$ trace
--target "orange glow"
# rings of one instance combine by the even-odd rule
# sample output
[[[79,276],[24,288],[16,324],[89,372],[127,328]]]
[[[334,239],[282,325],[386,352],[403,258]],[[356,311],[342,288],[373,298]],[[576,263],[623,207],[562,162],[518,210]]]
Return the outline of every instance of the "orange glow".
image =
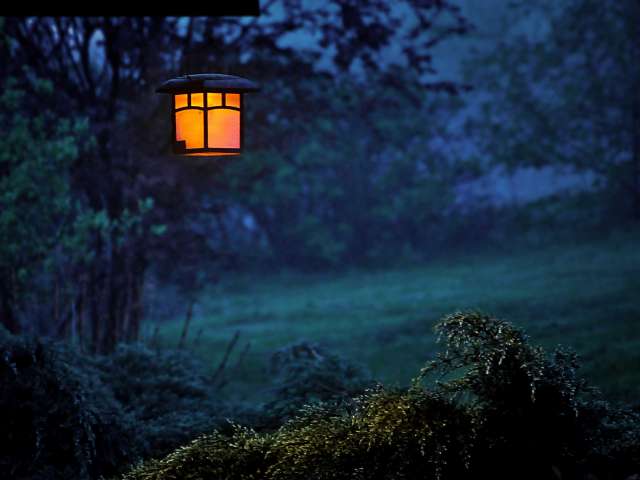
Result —
[[[217,106],[221,106],[222,104],[222,94],[220,93],[207,93],[207,106],[210,107]]]
[[[198,153],[189,153],[183,154],[186,156],[232,156],[239,155],[239,153],[235,152],[202,152]]]
[[[182,94],[178,95],[175,95],[175,109],[176,109],[182,108],[188,106],[188,95],[186,94]]]
[[[204,101],[203,94],[204,93],[192,93],[191,96],[191,106],[203,107],[204,106],[203,101]]]
[[[208,148],[240,148],[240,112],[235,110],[221,109],[216,109],[207,111],[208,117]]]
[[[226,94],[226,106],[240,108],[240,94]]]
[[[211,108],[212,107],[223,107],[223,98],[227,107],[240,108],[241,94],[232,93],[204,92],[202,93],[180,94],[174,96],[175,109],[189,107],[189,94],[191,107],[204,107],[205,94],[207,107],[211,109],[206,111],[207,117],[207,148],[215,149],[219,148],[240,149],[240,111],[222,108]],[[176,113],[176,142],[184,141],[186,150],[205,148],[204,134],[205,136],[204,116],[205,112],[196,108],[187,108]],[[237,153],[229,152],[208,152],[184,153],[189,156],[216,156],[237,155]]]
[[[204,118],[202,110],[192,109],[188,109],[176,113],[176,141],[186,140],[186,149],[204,148]]]

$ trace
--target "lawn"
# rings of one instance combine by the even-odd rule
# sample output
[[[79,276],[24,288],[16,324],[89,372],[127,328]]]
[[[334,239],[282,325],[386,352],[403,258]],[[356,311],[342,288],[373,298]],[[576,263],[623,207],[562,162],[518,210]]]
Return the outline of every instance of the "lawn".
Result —
[[[256,400],[266,380],[264,368],[272,351],[301,339],[317,342],[367,367],[378,380],[390,385],[405,385],[437,350],[432,327],[442,315],[463,309],[478,309],[507,320],[526,330],[534,342],[549,348],[559,344],[575,349],[581,356],[584,375],[612,398],[634,400],[640,392],[640,234],[636,232],[616,233],[604,239],[507,252],[456,256],[422,265],[379,271],[353,271],[342,274],[285,274],[269,276],[234,275],[201,293],[191,326],[188,344],[213,366],[218,365],[228,343],[236,331],[240,333],[239,341],[228,362],[235,379],[227,388],[236,394]],[[183,317],[160,324],[160,344],[175,346],[183,326]],[[236,364],[247,341],[251,346],[240,364]]]

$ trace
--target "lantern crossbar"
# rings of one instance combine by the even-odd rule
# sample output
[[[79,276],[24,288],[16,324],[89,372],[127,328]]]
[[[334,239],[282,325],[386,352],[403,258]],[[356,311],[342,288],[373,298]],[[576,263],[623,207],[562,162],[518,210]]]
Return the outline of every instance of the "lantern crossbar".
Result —
[[[195,148],[185,149],[185,141],[179,141],[174,143],[175,148],[182,153],[188,153],[186,154],[195,153],[241,153],[243,148],[219,148],[215,147],[205,148]]]
[[[209,128],[208,119],[209,115],[203,113],[203,142],[204,148],[208,149],[209,147],[208,136],[209,138]],[[203,92],[203,102],[204,112],[206,112],[208,108],[208,94]],[[224,101],[225,94],[220,95]],[[189,100],[191,100],[191,94],[189,94]]]
[[[193,109],[198,110],[206,110],[223,109],[230,110],[241,111],[241,108],[236,107],[224,106],[204,107],[194,106],[185,106],[187,107],[182,107],[174,110],[175,113],[185,110]]]

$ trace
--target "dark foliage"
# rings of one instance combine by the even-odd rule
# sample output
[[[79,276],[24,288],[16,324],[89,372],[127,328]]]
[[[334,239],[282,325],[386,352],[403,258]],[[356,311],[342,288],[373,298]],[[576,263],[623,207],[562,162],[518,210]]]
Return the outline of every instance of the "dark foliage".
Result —
[[[301,0],[286,0],[264,4],[262,17],[251,20],[229,17],[0,17],[0,85],[10,79],[22,95],[11,110],[21,122],[2,122],[9,144],[0,149],[0,180],[18,178],[24,187],[10,190],[33,195],[34,181],[47,173],[56,157],[46,147],[40,156],[42,164],[28,170],[34,147],[41,151],[39,140],[60,140],[62,132],[40,139],[41,128],[22,128],[33,112],[45,112],[59,124],[61,118],[82,119],[86,129],[69,137],[76,151],[80,139],[91,139],[81,152],[64,152],[65,169],[54,168],[56,175],[65,188],[58,204],[75,208],[65,216],[68,224],[83,227],[74,247],[63,250],[54,233],[61,224],[51,205],[41,208],[25,194],[29,208],[8,208],[21,206],[17,195],[0,195],[1,209],[12,213],[0,218],[9,241],[0,244],[0,255],[12,260],[0,270],[0,322],[16,333],[29,330],[50,335],[51,321],[41,329],[23,307],[37,302],[48,317],[57,317],[57,335],[78,340],[98,353],[111,353],[119,342],[137,341],[144,316],[142,294],[150,270],[182,285],[190,293],[213,272],[235,262],[236,236],[248,236],[243,222],[249,217],[260,232],[248,234],[249,252],[261,249],[256,237],[268,238],[275,253],[298,253],[282,244],[285,240],[302,238],[307,249],[322,249],[321,255],[303,255],[314,261],[330,263],[342,247],[338,242],[325,242],[327,226],[313,221],[319,210],[305,205],[316,201],[307,180],[314,180],[313,163],[325,163],[313,147],[300,159],[300,146],[318,144],[308,133],[319,121],[329,124],[346,110],[318,107],[329,103],[326,85],[341,85],[355,67],[405,95],[434,91],[458,92],[462,86],[436,77],[431,52],[440,42],[466,33],[471,28],[458,7],[445,0],[364,0],[357,2],[333,0],[311,7]],[[185,71],[231,73],[258,80],[266,88],[246,105],[247,124],[256,126],[246,138],[247,155],[231,180],[220,174],[230,159],[213,161],[179,160],[169,155],[171,126],[165,113],[169,100],[154,94],[154,86]],[[32,279],[25,268],[50,275],[36,301],[29,301],[24,292],[34,290],[15,278]],[[32,259],[17,261],[11,247],[17,242],[22,250],[55,257],[55,270]],[[391,43],[401,50],[391,61],[381,61]],[[287,38],[298,36],[312,40],[287,46]],[[409,85],[397,78],[398,69],[412,76]],[[399,7],[410,23],[392,13]],[[270,193],[274,183],[286,191]],[[318,199],[332,198],[324,188]],[[368,151],[379,150],[379,143],[370,144]],[[323,59],[332,72],[319,68]],[[341,155],[354,156],[353,151],[342,149]],[[334,182],[332,167],[325,179]],[[358,208],[361,203],[337,201]],[[49,85],[48,92],[39,87],[44,81]],[[52,289],[65,295],[48,296]],[[283,229],[278,221],[290,218]],[[333,134],[324,136],[334,145]],[[319,151],[333,150],[324,144]],[[239,201],[250,196],[257,201]],[[301,202],[299,193],[310,198]]]
[[[305,405],[321,402],[339,405],[362,393],[373,384],[373,379],[363,367],[350,363],[343,358],[328,351],[319,345],[303,341],[278,350],[270,358],[269,372],[275,385],[272,391],[274,398],[266,403],[263,409],[263,428],[277,428],[294,415]]]
[[[121,345],[110,355],[86,355],[62,343],[40,341],[12,335],[3,331],[0,340],[2,355],[0,367],[0,409],[7,422],[3,427],[0,478],[33,479],[91,479],[113,474],[142,459],[159,458],[200,435],[215,430],[232,434],[235,429],[228,419],[264,430],[275,430],[304,405],[319,400],[336,401],[359,393],[370,380],[362,370],[317,346],[304,343],[285,348],[275,353],[270,366],[273,383],[263,406],[221,401],[212,368],[184,350],[153,350],[143,345]]]
[[[520,478],[543,479],[626,478],[636,473],[640,464],[639,448],[640,418],[635,412],[609,406],[576,375],[576,359],[574,354],[559,349],[549,356],[540,348],[530,346],[524,334],[509,324],[481,314],[471,312],[455,314],[445,318],[437,328],[445,339],[444,352],[424,368],[407,391],[373,388],[351,402],[309,406],[275,432],[261,434],[238,425],[230,434],[216,433],[204,436],[164,458],[139,466],[123,477],[128,480],[219,478],[236,479],[352,478],[356,479],[435,478]],[[430,381],[427,389],[421,385],[424,380]]]
[[[72,350],[35,340],[0,333],[2,344],[0,362],[0,409],[2,416],[0,467],[0,478],[32,480],[51,479],[81,479],[96,478],[100,474],[111,474],[133,461],[136,455],[136,444],[131,419],[114,397],[109,387],[100,381],[96,370]]]
[[[0,409],[6,422],[2,430],[2,456],[0,460],[0,478],[33,479],[90,479],[113,474],[142,458],[159,457],[205,432],[224,428],[228,417],[246,420],[237,406],[235,415],[223,402],[219,402],[205,365],[186,353],[178,351],[152,351],[141,345],[120,347],[111,356],[88,356],[60,343],[39,341],[3,333],[1,337],[2,359],[0,365]]]
[[[435,389],[446,393],[472,409],[475,439],[472,443],[473,470],[476,475],[497,478],[555,478],[583,478],[597,467],[588,461],[597,444],[602,441],[601,435],[609,430],[607,418],[617,417],[620,423],[614,421],[614,430],[633,435],[639,434],[639,418],[630,412],[614,411],[597,400],[597,392],[577,376],[577,359],[574,353],[558,348],[549,357],[541,347],[534,347],[528,344],[526,335],[509,324],[478,313],[458,313],[445,318],[436,329],[445,340],[446,350],[424,368],[417,380],[436,374],[443,376],[459,375],[446,382],[435,381]],[[628,444],[620,450],[625,460],[609,454],[608,470],[638,456]],[[604,415],[594,423],[594,408]]]
[[[62,344],[24,338],[1,332],[0,405],[4,420],[0,477],[20,479],[88,479],[116,475],[140,460],[146,460],[123,477],[128,480],[222,478],[289,479],[355,478],[359,479],[436,478],[626,479],[637,472],[640,464],[640,415],[634,411],[610,405],[576,375],[577,365],[575,354],[559,349],[548,355],[539,347],[530,346],[524,333],[505,322],[474,312],[448,316],[436,327],[444,341],[443,351],[423,369],[407,390],[373,386],[367,373],[317,345],[304,342],[281,349],[272,356],[270,370],[274,385],[263,406],[231,405],[220,400],[210,369],[184,351],[154,351],[140,345],[120,347],[110,356],[88,356]]]
[[[221,427],[229,413],[225,404],[217,399],[218,395],[211,375],[203,362],[185,352],[177,350],[156,351],[141,345],[120,345],[112,355],[99,357],[95,362],[105,383],[111,387],[114,396],[127,413],[131,414],[137,423],[136,438],[141,455],[146,458],[164,455],[179,445],[189,441],[199,434]]]

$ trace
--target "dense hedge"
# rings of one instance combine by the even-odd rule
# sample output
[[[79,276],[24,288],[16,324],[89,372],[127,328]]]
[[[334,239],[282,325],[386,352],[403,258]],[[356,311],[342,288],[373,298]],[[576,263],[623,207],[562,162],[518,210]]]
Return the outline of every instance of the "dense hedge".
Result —
[[[319,346],[303,342],[289,346],[275,352],[266,367],[270,384],[262,405],[222,402],[211,368],[191,353],[179,350],[153,350],[141,345],[122,345],[110,356],[90,356],[62,343],[10,335],[0,327],[0,410],[3,421],[0,433],[0,479],[50,480],[59,479],[87,480],[116,474],[142,459],[159,458],[204,433],[234,431],[229,419],[265,431],[276,430],[294,412],[307,403],[317,400],[338,400],[360,392],[371,381],[365,372]]]
[[[349,401],[375,383],[369,372],[361,366],[345,360],[340,356],[328,351],[320,344],[302,341],[277,350],[271,356],[267,372],[272,382],[270,399],[262,407],[262,424],[253,426],[263,430],[272,430],[279,427],[298,412],[304,405],[322,402],[338,405]]]
[[[419,479],[502,478],[549,479],[626,478],[640,472],[640,419],[637,413],[609,406],[577,376],[575,354],[558,349],[549,356],[540,348],[529,345],[523,333],[509,324],[472,311],[448,316],[436,327],[444,342],[444,351],[423,369],[407,390],[371,389],[352,401],[310,406],[275,432],[261,433],[238,425],[233,432],[204,435],[160,460],[151,461],[137,467],[124,476],[126,480],[262,479]]]
[[[99,370],[69,349],[31,339],[0,333],[2,344],[0,363],[0,411],[2,417],[0,463],[0,478],[32,480],[57,479],[80,479],[95,478],[100,474],[114,473],[135,459],[138,452],[133,419],[114,397],[112,391],[99,378]]]
[[[207,376],[205,366],[191,355],[177,351],[152,351],[142,346],[121,346],[113,355],[96,357],[83,354],[63,344],[5,334],[1,334],[0,380],[0,409],[3,421],[0,437],[3,447],[0,453],[0,478],[23,479],[93,479],[103,475],[112,475],[141,459],[162,456],[201,433],[223,428],[229,418],[245,419],[224,403],[216,400],[218,394]]]
[[[183,351],[151,350],[142,346],[122,346],[110,357],[91,357],[63,344],[13,336],[0,331],[0,410],[3,422],[0,432],[0,478],[23,480],[96,479],[102,476],[127,480],[252,479],[463,479],[468,478],[625,479],[640,472],[640,414],[609,405],[577,376],[576,355],[560,349],[548,355],[540,348],[531,346],[522,332],[505,322],[474,312],[449,315],[436,328],[442,340],[442,352],[424,367],[408,389],[390,389],[374,385],[368,373],[317,345],[303,342],[275,351],[268,369],[272,383],[262,405],[249,406],[222,402],[207,365]]]
[[[161,456],[201,434],[223,426],[227,417],[235,418],[230,406],[220,400],[209,368],[192,354],[179,350],[153,350],[141,345],[120,345],[112,355],[95,359],[102,381],[111,387],[114,397],[135,420],[138,454],[145,458]]]

